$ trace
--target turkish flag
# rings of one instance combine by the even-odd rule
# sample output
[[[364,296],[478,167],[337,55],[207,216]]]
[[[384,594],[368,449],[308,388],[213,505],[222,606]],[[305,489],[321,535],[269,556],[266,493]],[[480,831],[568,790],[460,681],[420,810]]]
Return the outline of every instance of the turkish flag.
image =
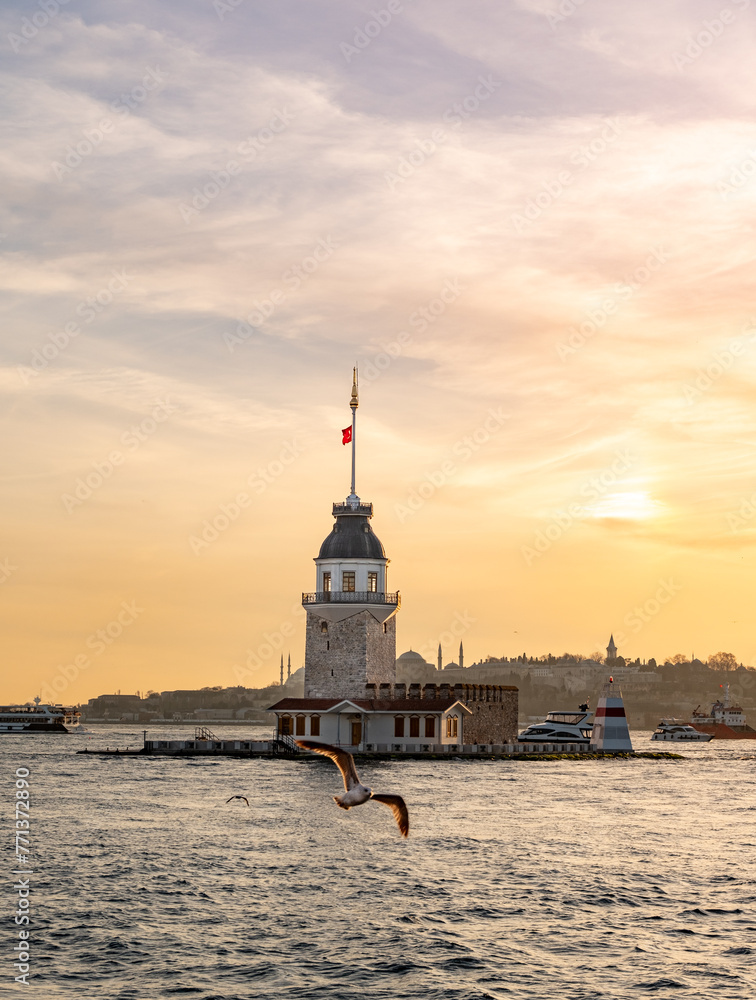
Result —
[[[352,441],[352,427],[350,426],[342,430],[342,444],[345,445]]]

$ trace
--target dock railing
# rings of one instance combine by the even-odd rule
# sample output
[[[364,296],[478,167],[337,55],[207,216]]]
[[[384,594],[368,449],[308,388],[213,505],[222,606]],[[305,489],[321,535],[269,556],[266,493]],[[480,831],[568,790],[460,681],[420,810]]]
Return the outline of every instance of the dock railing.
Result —
[[[195,741],[218,741],[218,737],[207,727],[195,727],[195,735],[194,737]]]
[[[276,747],[279,752],[283,752],[301,754],[302,750],[296,743],[292,736],[283,734],[276,734],[275,739]]]

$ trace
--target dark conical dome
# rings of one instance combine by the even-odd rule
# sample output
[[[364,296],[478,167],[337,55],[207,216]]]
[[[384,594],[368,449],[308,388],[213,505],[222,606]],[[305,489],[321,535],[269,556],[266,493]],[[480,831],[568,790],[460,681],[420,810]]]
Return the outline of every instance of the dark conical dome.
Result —
[[[338,516],[331,532],[321,546],[318,559],[350,559],[385,559],[385,552],[381,542],[372,530],[366,516],[348,515]]]

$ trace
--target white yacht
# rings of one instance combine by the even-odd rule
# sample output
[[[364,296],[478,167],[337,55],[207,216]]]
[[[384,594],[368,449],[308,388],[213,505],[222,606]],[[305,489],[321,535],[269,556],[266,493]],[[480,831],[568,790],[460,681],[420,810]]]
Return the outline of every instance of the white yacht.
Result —
[[[715,737],[710,734],[698,731],[692,726],[674,719],[662,719],[651,738],[655,741],[680,741],[707,742]]]
[[[518,737],[518,742],[557,743],[569,743],[589,746],[592,729],[592,722],[588,721],[591,714],[586,703],[576,711],[557,711],[549,712],[545,720],[528,726]]]

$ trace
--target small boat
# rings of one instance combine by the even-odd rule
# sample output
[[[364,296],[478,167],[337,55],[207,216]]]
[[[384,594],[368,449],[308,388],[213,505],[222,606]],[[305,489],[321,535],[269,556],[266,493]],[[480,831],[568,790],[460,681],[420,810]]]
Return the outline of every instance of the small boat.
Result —
[[[518,737],[518,742],[557,743],[568,743],[589,746],[592,732],[592,722],[588,721],[591,714],[586,703],[576,711],[557,711],[549,712],[545,720],[527,727]]]
[[[700,733],[707,733],[719,739],[756,739],[756,730],[747,724],[742,707],[737,705],[730,705],[729,690],[729,684],[725,684],[724,700],[718,700],[714,702],[709,713],[701,712],[698,707],[692,712],[691,726]]]
[[[0,706],[0,733],[55,732],[69,732],[77,729],[80,723],[80,712],[76,709],[53,704],[41,704],[38,697],[34,705],[8,706]]]
[[[662,719],[651,737],[653,741],[677,741],[708,742],[713,739],[713,735],[698,731],[690,725],[674,719]]]

